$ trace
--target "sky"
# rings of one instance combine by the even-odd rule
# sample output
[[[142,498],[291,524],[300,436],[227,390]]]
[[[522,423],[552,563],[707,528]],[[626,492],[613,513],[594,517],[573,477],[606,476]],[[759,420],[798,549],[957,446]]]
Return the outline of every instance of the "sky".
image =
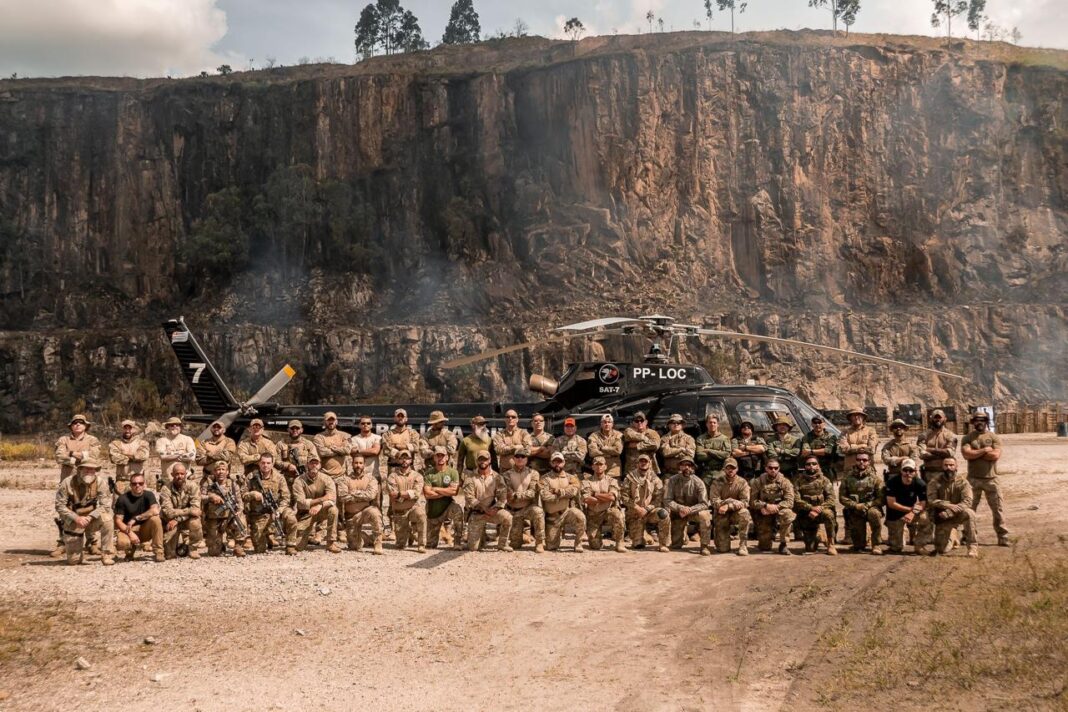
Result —
[[[289,66],[304,61],[353,62],[353,26],[364,3],[347,0],[0,0],[0,76],[120,75],[142,77],[192,75],[227,63],[235,69],[261,68],[271,61]],[[697,19],[706,30],[703,0],[543,0],[534,4],[509,0],[474,0],[484,33],[510,29],[519,17],[530,27],[530,34],[562,38],[565,19],[577,15],[591,34],[632,34],[649,29],[644,18],[650,9],[663,20],[665,30],[692,30]],[[1068,0],[988,0],[986,14],[1000,26],[1020,28],[1023,45],[1068,48]],[[940,33],[929,25],[933,0],[863,0],[854,31],[928,35]],[[748,10],[735,16],[735,30],[830,29],[830,12],[824,8],[809,8],[807,0],[750,0]],[[439,42],[453,0],[401,0],[419,18],[424,36],[433,43]],[[730,30],[729,14],[715,11],[711,24],[712,30]],[[966,29],[963,15],[954,22],[954,35]]]

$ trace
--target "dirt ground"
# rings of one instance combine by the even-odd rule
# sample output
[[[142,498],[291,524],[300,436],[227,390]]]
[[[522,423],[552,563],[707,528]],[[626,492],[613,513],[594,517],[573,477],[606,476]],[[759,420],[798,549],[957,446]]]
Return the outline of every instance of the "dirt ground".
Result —
[[[0,709],[176,709],[283,710],[329,706],[345,710],[372,699],[375,709],[639,709],[796,710],[894,706],[900,709],[1065,709],[1064,645],[1050,647],[1042,666],[1014,660],[1012,670],[1044,678],[992,695],[980,668],[946,693],[945,675],[902,679],[900,688],[869,697],[873,673],[855,665],[867,655],[912,656],[904,640],[920,640],[925,651],[939,645],[931,619],[946,615],[967,626],[985,582],[1003,593],[1025,560],[1037,583],[1044,566],[1063,568],[1068,511],[1061,503],[1068,492],[1068,440],[1050,435],[1009,435],[1001,469],[1014,548],[997,548],[985,502],[979,512],[981,559],[968,561],[960,550],[947,557],[721,555],[702,559],[692,545],[683,553],[514,553],[394,552],[378,558],[365,553],[311,551],[294,558],[277,555],[167,562],[68,567],[46,557],[54,536],[51,513],[54,466],[0,466]],[[874,622],[905,605],[929,614],[892,616],[885,636]],[[1063,599],[1062,579],[1045,578],[1054,588],[1034,610]],[[1016,644],[999,647],[999,656],[1034,654]],[[1061,682],[1043,675],[1048,666],[1061,671]],[[75,669],[78,656],[91,663],[88,670]],[[1021,636],[1033,614],[1018,618]]]

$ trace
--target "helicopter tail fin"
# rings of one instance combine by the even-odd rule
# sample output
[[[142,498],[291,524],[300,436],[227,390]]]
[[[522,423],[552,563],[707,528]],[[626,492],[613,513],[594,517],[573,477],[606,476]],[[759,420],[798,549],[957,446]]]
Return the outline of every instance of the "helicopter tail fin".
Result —
[[[166,321],[163,327],[169,342],[182,367],[183,374],[193,391],[198,404],[205,414],[221,414],[239,408],[238,403],[209,360],[198,342],[186,325],[183,317]]]

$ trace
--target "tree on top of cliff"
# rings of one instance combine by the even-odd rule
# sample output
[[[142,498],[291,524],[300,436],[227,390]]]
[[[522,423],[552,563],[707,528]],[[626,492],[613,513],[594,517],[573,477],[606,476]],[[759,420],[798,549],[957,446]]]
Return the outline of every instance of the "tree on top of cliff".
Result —
[[[576,17],[571,17],[564,25],[564,31],[573,41],[577,41],[581,36],[585,30],[584,24]]]
[[[830,10],[832,17],[832,30],[837,33],[838,22],[841,21],[847,28],[854,24],[857,14],[860,8],[860,0],[808,0],[809,6],[815,8],[826,7]]]
[[[983,22],[986,18],[984,14],[986,4],[986,0],[971,0],[969,6],[967,14],[967,23],[970,30],[976,31],[976,38],[978,41],[980,34],[980,30]]]
[[[355,37],[355,48],[358,54],[365,58],[374,55],[376,48],[381,48],[385,54],[389,55],[398,51],[407,52],[425,49],[430,45],[424,40],[416,15],[402,7],[399,0],[377,0],[376,3],[365,6],[354,29]]]
[[[941,25],[942,18],[945,18],[947,30],[947,37],[952,37],[951,28],[952,18],[965,12],[969,6],[969,0],[933,0],[934,6],[934,10],[931,16],[931,23],[932,27],[937,28]],[[973,4],[977,0],[970,0]]]
[[[711,25],[713,14],[713,0],[704,0],[705,16],[708,23],[708,30],[711,31]]]
[[[375,50],[378,40],[380,23],[377,9],[373,4],[369,4],[363,8],[355,29],[355,47],[357,54],[361,57],[366,58],[374,55]]]
[[[737,0],[716,0],[720,11],[730,10],[731,22],[731,32],[734,33],[735,29],[735,9],[740,14],[744,12],[747,7],[747,2],[738,3]]]
[[[450,16],[442,38],[442,44],[461,44],[478,42],[481,32],[479,17],[474,8],[472,0],[456,0],[451,9]]]

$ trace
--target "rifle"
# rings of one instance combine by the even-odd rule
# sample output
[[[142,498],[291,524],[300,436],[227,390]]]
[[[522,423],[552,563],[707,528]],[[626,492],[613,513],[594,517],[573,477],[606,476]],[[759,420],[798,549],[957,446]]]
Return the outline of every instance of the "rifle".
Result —
[[[307,471],[306,465],[303,461],[297,448],[295,447],[288,447],[288,458],[290,461],[297,469],[298,476],[303,476]]]
[[[108,487],[112,495],[118,495],[116,482],[114,477],[108,476],[107,480]]]
[[[285,533],[281,521],[278,504],[273,493],[263,487],[261,478],[259,472],[255,471],[249,480],[263,496],[264,506],[270,513],[280,543],[285,541]]]
[[[227,524],[234,523],[241,541],[248,538],[248,533],[245,528],[241,523],[237,508],[237,503],[232,491],[227,493],[222,490],[217,481],[212,479],[209,486],[223,501],[222,506],[230,515]]]

